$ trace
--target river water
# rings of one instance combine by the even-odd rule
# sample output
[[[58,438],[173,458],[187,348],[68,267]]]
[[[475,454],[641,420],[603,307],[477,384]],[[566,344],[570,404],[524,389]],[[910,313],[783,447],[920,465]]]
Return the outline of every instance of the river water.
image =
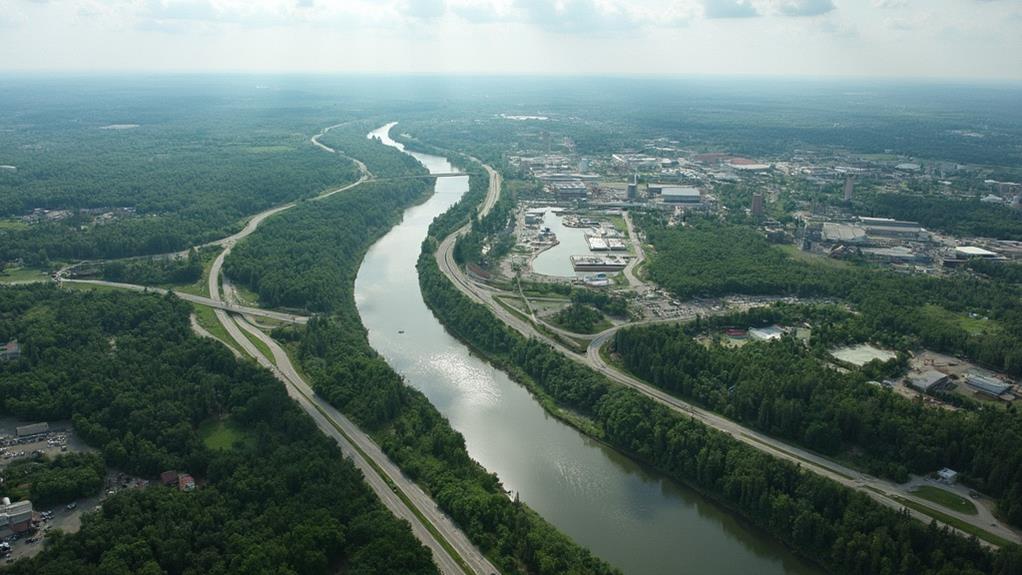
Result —
[[[803,574],[819,572],[764,534],[745,525],[729,513],[690,490],[646,469],[548,415],[526,390],[476,356],[446,332],[423,302],[414,266],[432,218],[444,212],[467,191],[467,178],[438,178],[435,193],[429,200],[406,211],[402,222],[369,249],[355,283],[356,302],[372,346],[413,386],[422,391],[464,437],[471,456],[500,478],[506,488],[518,493],[522,500],[570,537],[628,574]],[[412,153],[432,173],[457,171],[442,157]],[[371,133],[389,145],[404,149],[387,136],[388,125]]]

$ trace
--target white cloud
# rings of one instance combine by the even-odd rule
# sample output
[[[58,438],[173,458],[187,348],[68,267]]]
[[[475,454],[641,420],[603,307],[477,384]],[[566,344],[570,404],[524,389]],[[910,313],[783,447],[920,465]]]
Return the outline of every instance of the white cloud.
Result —
[[[704,16],[711,19],[720,18],[744,18],[761,16],[759,12],[752,4],[749,0],[703,0]]]
[[[1022,79],[1022,35],[1018,34],[1020,0],[744,0],[363,0],[0,0],[0,69],[214,70],[541,73],[789,74],[1004,77]]]
[[[835,10],[835,6],[831,0],[783,0],[777,7],[779,13],[785,16],[805,17],[812,16],[816,16],[828,13]]]

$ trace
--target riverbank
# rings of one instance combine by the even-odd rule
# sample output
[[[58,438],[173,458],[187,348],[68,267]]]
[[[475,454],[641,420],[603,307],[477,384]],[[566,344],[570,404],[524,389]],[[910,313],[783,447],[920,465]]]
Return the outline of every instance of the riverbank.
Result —
[[[404,176],[422,176],[425,170],[409,156],[373,143],[362,134],[332,132],[326,143],[351,154],[360,149],[368,168],[381,180],[314,205],[303,205],[271,222],[237,248],[232,256],[245,259],[229,272],[234,280],[249,284],[265,301],[278,298],[304,307],[325,310],[303,330],[284,327],[273,334],[289,347],[318,394],[366,430],[406,476],[420,486],[488,558],[504,573],[614,573],[613,569],[564,536],[526,506],[509,498],[497,479],[468,455],[464,440],[422,394],[407,385],[370,345],[356,306],[353,285],[367,249],[392,229],[392,225],[436,196],[429,188],[429,178],[400,178]],[[418,253],[416,240],[411,253]],[[444,183],[458,178],[443,178]]]
[[[748,520],[771,533],[804,556],[813,558],[837,572],[848,568],[844,561],[835,561],[839,551],[833,546],[846,544],[844,537],[862,535],[864,525],[844,524],[849,518],[811,502],[820,500],[803,492],[807,490],[826,492],[845,509],[855,508],[872,519],[869,529],[915,532],[926,527],[902,515],[881,507],[864,496],[822,478],[799,471],[796,465],[773,459],[703,425],[674,414],[630,390],[619,388],[595,373],[570,362],[540,342],[528,341],[499,322],[485,307],[467,300],[440,271],[430,249],[456,228],[436,228],[420,260],[420,283],[431,309],[455,333],[496,364],[526,374],[549,400],[540,402],[557,417],[564,409],[585,415],[587,423],[579,428],[592,433],[594,425],[598,437],[708,494],[726,506],[742,513]],[[729,492],[729,485],[738,471],[758,476],[757,497],[783,497],[801,507],[807,506],[796,522],[810,522],[823,530],[812,538],[796,529],[790,517],[778,524],[777,510],[757,508],[762,504],[744,499],[746,494]],[[974,543],[944,532],[945,544],[984,566],[992,557]],[[718,461],[740,465],[742,469],[718,476],[699,468],[706,449],[716,450]],[[671,438],[656,434],[641,442],[636,438],[649,434],[651,425],[678,430],[690,440],[679,445],[668,445]],[[920,560],[927,558],[926,550],[917,543],[909,554]],[[790,478],[776,485],[764,478],[773,472]],[[677,466],[677,448],[690,458],[687,465]],[[622,415],[632,423],[620,427]],[[637,408],[643,416],[632,417]],[[544,378],[532,378],[542,372]]]

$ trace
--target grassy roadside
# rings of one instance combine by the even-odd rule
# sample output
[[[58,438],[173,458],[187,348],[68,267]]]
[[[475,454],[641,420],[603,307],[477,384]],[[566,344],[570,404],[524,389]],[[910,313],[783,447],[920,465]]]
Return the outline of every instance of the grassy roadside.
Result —
[[[896,495],[889,496],[904,506],[934,518],[943,523],[999,547],[1012,546],[1012,542],[987,531],[940,511]]]
[[[218,319],[213,308],[193,303],[192,305],[197,323],[226,345],[238,352],[244,354],[244,352],[241,348],[230,336]]]
[[[976,515],[978,511],[974,503],[958,495],[938,487],[927,485],[922,485],[912,492],[912,494],[943,506],[954,511],[970,515]]]

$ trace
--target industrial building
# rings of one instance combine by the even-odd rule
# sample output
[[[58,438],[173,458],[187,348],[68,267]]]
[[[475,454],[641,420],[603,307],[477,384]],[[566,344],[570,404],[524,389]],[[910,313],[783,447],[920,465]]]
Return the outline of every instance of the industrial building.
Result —
[[[0,539],[12,534],[21,533],[31,530],[34,511],[31,501],[26,500],[12,503],[9,498],[5,497],[0,501]]]
[[[44,422],[31,424],[16,427],[16,435],[20,438],[43,434],[49,432],[49,428],[48,423]]]
[[[931,258],[925,254],[913,251],[912,249],[902,246],[893,246],[895,247],[875,248],[862,248],[861,253],[866,257],[874,261],[886,263],[914,263],[923,264],[931,262]]]
[[[979,393],[998,399],[1010,397],[1010,392],[1013,386],[1010,384],[991,376],[979,373],[967,373],[965,380],[967,387]]]
[[[924,393],[942,391],[948,389],[951,384],[949,377],[945,374],[935,370],[927,370],[926,372],[910,374],[905,378],[905,383],[909,386]]]
[[[975,246],[959,246],[954,249],[956,258],[971,259],[977,258],[984,259],[996,259],[1000,257],[998,253]]]
[[[860,217],[859,220],[860,225],[866,232],[868,236],[874,237],[908,239],[911,240],[928,241],[929,237],[926,231],[917,222],[896,220],[888,218]]]
[[[848,243],[852,244],[865,243],[868,241],[866,230],[858,226],[834,222],[826,222],[822,224],[821,232],[821,236],[824,241],[839,243]]]
[[[665,203],[682,204],[696,204],[701,203],[702,199],[701,191],[698,188],[690,186],[665,186],[661,188],[660,195]]]
[[[548,184],[549,191],[555,194],[559,200],[571,200],[586,199],[588,195],[588,189],[584,182],[577,179],[572,180],[552,182]]]

